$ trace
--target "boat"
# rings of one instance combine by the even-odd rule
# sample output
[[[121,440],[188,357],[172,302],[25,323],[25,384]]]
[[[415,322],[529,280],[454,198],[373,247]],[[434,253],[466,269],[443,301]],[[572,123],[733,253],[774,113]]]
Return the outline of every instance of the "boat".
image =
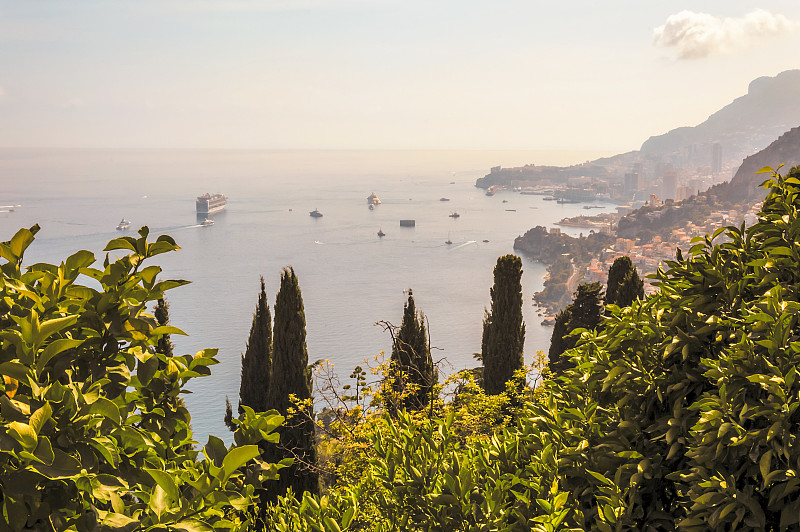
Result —
[[[445,244],[449,245],[453,244],[453,243],[449,234],[448,233],[448,238],[445,242]]]
[[[204,227],[206,227],[213,226],[215,222],[213,220],[206,218],[206,219],[202,221],[200,225]]]
[[[573,199],[561,198],[562,199],[557,199],[557,203],[560,204],[573,204],[580,203],[580,201],[578,200]]]
[[[323,216],[323,215],[318,209],[314,209],[314,210],[309,212],[309,214],[311,217],[318,218]]]
[[[212,194],[207,193],[197,197],[196,204],[197,215],[208,215],[220,212],[226,208],[227,202],[227,197],[221,193]]]
[[[444,202],[450,201],[450,199],[445,197],[441,197],[439,201]]]
[[[367,203],[372,206],[376,205],[381,204],[381,201],[373,191],[372,193],[367,199]]]
[[[369,210],[374,210],[374,206],[373,204],[369,204]]]
[[[132,223],[124,218],[122,218],[122,219],[118,225],[117,224],[116,230],[118,230],[122,231],[127,230],[130,226],[131,224]]]
[[[385,236],[385,234],[382,230],[382,227],[377,233],[378,237],[382,237],[381,238]]]
[[[415,227],[415,219],[401,219],[400,222],[400,226],[403,227]]]
[[[449,217],[454,218],[459,218],[460,216],[461,215],[454,211],[449,216]]]

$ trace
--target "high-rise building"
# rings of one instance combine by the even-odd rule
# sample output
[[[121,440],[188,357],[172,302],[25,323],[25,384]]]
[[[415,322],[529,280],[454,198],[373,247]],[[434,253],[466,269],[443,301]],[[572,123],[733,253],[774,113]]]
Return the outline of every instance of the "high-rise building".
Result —
[[[625,174],[624,179],[624,184],[623,193],[626,199],[632,198],[635,193],[641,189],[641,185],[640,176],[639,172],[631,172]]]
[[[662,179],[662,199],[664,200],[671,199],[676,200],[678,199],[677,190],[678,187],[677,174],[674,170],[664,172]]]
[[[711,153],[712,157],[711,168],[712,166],[712,173],[717,174],[722,171],[722,147],[720,143],[715,142],[712,145]]]

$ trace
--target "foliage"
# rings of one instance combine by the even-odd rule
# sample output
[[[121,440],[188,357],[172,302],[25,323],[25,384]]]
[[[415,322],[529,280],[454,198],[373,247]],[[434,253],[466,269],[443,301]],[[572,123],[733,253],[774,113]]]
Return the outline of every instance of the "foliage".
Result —
[[[552,335],[549,356],[553,373],[559,373],[569,366],[569,361],[564,357],[564,353],[575,346],[579,338],[575,333],[582,330],[593,330],[600,324],[604,308],[602,302],[602,285],[598,283],[588,283],[579,285],[575,293],[573,301],[567,308],[558,315]]]
[[[605,298],[605,305],[616,305],[622,307],[628,306],[637,298],[641,299],[644,298],[644,291],[643,282],[639,276],[636,268],[631,261],[630,257],[626,256],[616,258],[609,270]]]
[[[494,271],[494,284],[490,291],[491,301],[491,310],[486,312],[483,325],[481,357],[484,368],[483,378],[486,392],[493,395],[504,391],[513,374],[524,365],[524,348],[525,327],[522,315],[522,288],[521,284],[522,264],[520,257],[510,254],[498,258]]]
[[[154,309],[154,316],[158,326],[167,326],[170,324],[169,313],[169,304],[163,296],[157,300],[157,303]],[[173,354],[174,345],[171,341],[169,333],[165,333],[159,338],[156,350],[160,353],[170,356]]]
[[[391,366],[388,377],[387,388],[391,390],[392,396],[388,398],[387,407],[393,412],[400,408],[415,409],[422,409],[430,404],[433,390],[437,377],[431,355],[424,314],[416,309],[412,291],[410,288],[408,298],[405,305],[401,325],[396,335],[393,332],[393,341],[391,359]]]
[[[291,458],[292,464],[277,481],[270,481],[264,486],[269,490],[272,501],[279,495],[284,495],[289,488],[298,496],[307,491],[316,494],[318,490],[318,475],[316,467],[315,429],[312,398],[312,374],[308,364],[305,315],[302,297],[297,278],[293,269],[289,267],[282,271],[279,291],[276,297],[274,318],[272,371],[267,398],[267,407],[276,410],[287,419],[286,423],[276,431],[280,434],[280,444],[273,449],[276,453],[275,461]]]
[[[195,450],[189,425],[190,417],[180,397],[191,378],[209,375],[217,350],[204,350],[192,355],[177,356],[155,348],[165,334],[183,334],[178,328],[160,325],[144,311],[147,303],[163,298],[164,292],[186,281],[158,280],[160,267],[144,265],[153,256],[179,249],[171,237],[163,236],[150,243],[146,226],[135,237],[113,239],[104,250],[129,252],[113,261],[107,254],[101,268],[94,268],[95,257],[88,251],[78,251],[59,265],[38,264],[22,269],[23,256],[39,227],[18,231],[10,241],[1,243],[0,330],[0,530],[94,531],[99,530],[250,530],[254,490],[263,478],[275,478],[279,467],[259,461],[257,443],[264,438],[274,440],[272,432],[283,419],[274,413],[257,414],[247,408],[235,436],[236,445],[229,448],[212,435],[201,453]],[[89,278],[88,284],[79,284],[80,275]]]
[[[264,279],[260,277],[260,290],[256,307],[253,317],[251,327],[244,354],[241,359],[241,373],[239,399],[239,404],[249,406],[258,412],[269,410],[267,404],[268,388],[271,376],[272,356],[272,319],[267,298]]]

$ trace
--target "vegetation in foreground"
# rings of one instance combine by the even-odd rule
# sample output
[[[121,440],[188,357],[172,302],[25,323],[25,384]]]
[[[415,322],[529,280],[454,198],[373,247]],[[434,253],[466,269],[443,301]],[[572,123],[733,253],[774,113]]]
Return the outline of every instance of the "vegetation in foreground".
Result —
[[[157,300],[169,286],[156,281],[157,269],[139,268],[143,259],[176,246],[167,238],[112,241],[108,249],[130,249],[131,255],[92,270],[92,258],[81,251],[59,266],[35,265],[21,272],[21,255],[34,233],[22,231],[0,248],[3,257],[2,314],[0,461],[3,526],[11,530],[195,530],[242,530],[257,527],[283,531],[618,530],[800,530],[800,482],[797,478],[800,339],[800,215],[800,168],[783,177],[773,173],[758,222],[751,227],[731,227],[697,240],[686,258],[680,254],[657,274],[658,293],[624,306],[608,306],[596,330],[576,329],[577,345],[563,354],[569,362],[559,376],[545,379],[535,390],[512,388],[488,397],[468,373],[458,376],[457,394],[447,402],[438,394],[432,411],[399,410],[394,417],[382,411],[379,390],[361,390],[343,401],[345,415],[334,416],[319,446],[322,459],[334,461],[326,495],[289,495],[257,511],[254,490],[280,467],[258,460],[257,440],[271,438],[279,416],[242,407],[235,446],[227,449],[211,437],[202,454],[192,450],[187,413],[177,398],[187,378],[203,374],[214,359],[209,352],[184,357],[159,354],[154,347],[165,333],[178,334],[173,328],[159,330],[143,312],[145,301]],[[91,276],[103,285],[101,291],[75,285],[79,272]],[[353,372],[355,382],[362,383],[362,372]],[[713,243],[724,232],[726,243]]]

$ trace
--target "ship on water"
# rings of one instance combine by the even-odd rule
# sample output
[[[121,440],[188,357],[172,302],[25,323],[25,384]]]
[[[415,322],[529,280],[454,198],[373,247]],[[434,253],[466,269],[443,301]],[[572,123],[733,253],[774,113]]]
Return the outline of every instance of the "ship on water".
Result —
[[[205,216],[220,212],[226,208],[227,202],[227,197],[221,193],[213,194],[206,193],[206,194],[197,197],[196,204],[197,214]]]
[[[373,191],[369,197],[368,195],[367,201],[368,205],[372,206],[381,204],[381,200],[378,197]]]

